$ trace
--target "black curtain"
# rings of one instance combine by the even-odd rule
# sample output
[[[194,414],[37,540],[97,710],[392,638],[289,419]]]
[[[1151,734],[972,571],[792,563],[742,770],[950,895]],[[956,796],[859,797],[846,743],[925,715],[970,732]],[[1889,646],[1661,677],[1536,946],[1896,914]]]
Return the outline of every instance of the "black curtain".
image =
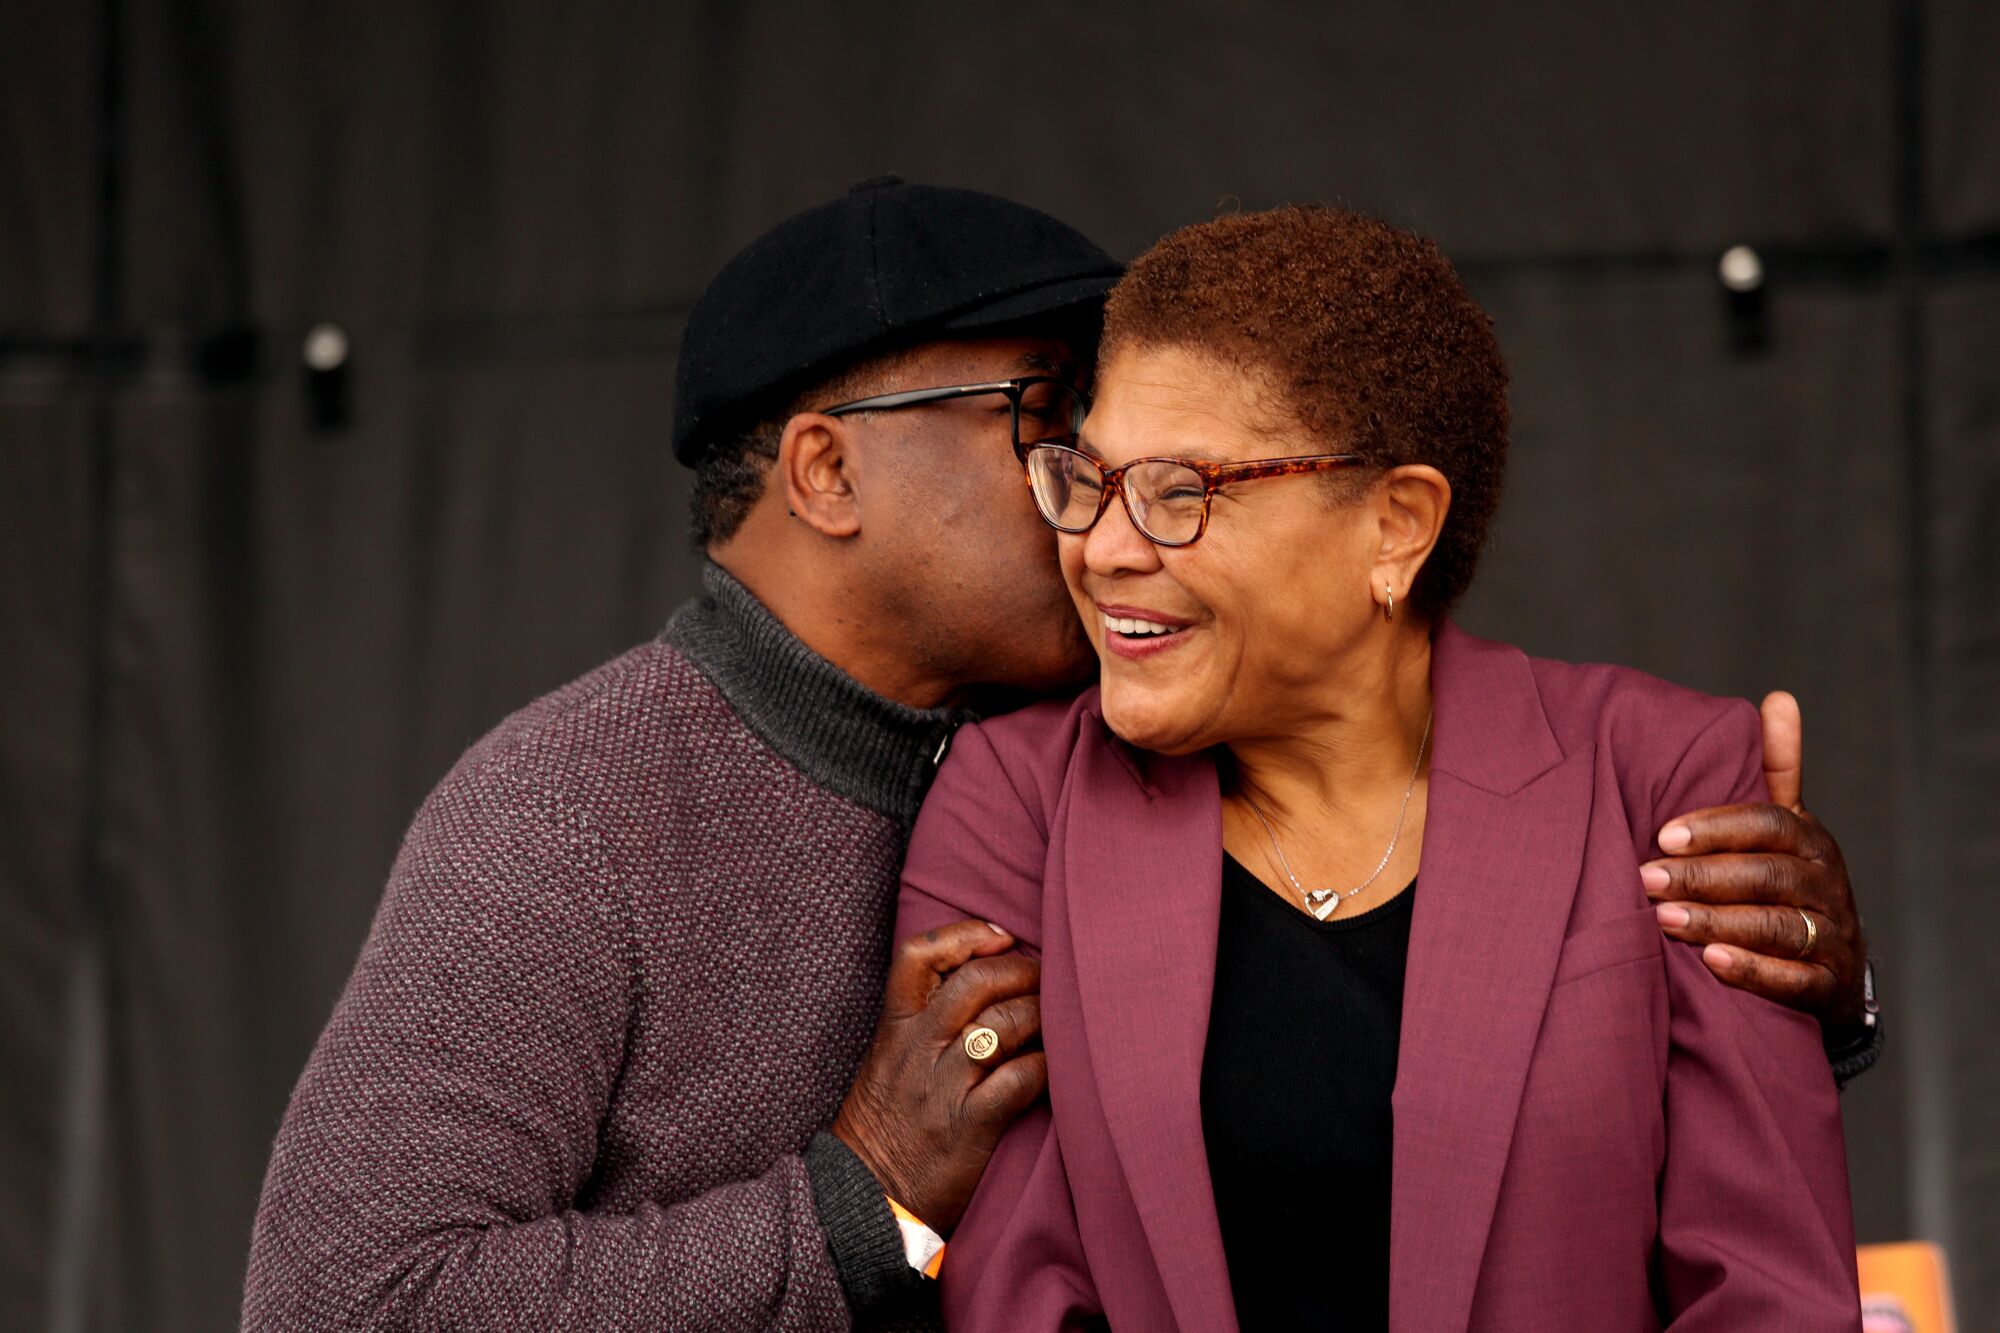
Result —
[[[1967,1327],[2000,1319],[2000,1061],[1986,1030],[2000,1006],[1989,941],[2000,936],[2000,712],[1991,689],[2000,642],[2000,94],[1990,75],[2000,11],[1974,0],[1839,5],[1711,0],[1680,6],[1027,4],[980,13],[884,0],[840,6],[428,0],[283,6],[209,0],[6,0],[0,18],[0,870],[0,1306],[24,1329],[212,1329],[233,1322],[257,1187],[282,1105],[354,957],[409,814],[461,750],[507,712],[654,631],[692,584],[683,477],[664,447],[680,316],[725,256],[780,217],[877,172],[991,189],[1050,209],[1123,255],[1219,208],[1336,199],[1437,235],[1493,312],[1516,375],[1516,462],[1493,551],[1462,619],[1547,655],[1625,661],[1718,693],[1795,689],[1808,718],[1808,798],[1847,845],[1888,989],[1891,1054],[1845,1098],[1858,1221],[1865,1240],[1925,1236],[1950,1245]],[[1762,255],[1763,287],[1730,295],[1715,265],[1736,244]]]

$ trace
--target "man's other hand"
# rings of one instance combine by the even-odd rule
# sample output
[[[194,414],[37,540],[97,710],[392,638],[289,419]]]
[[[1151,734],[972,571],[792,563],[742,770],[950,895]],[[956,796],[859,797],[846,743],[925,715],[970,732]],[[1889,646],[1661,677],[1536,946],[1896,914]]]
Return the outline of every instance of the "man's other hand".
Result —
[[[1861,1029],[1866,946],[1844,860],[1834,839],[1802,804],[1802,723],[1797,702],[1789,693],[1773,692],[1761,704],[1765,777],[1772,802],[1711,808],[1676,816],[1660,829],[1657,842],[1668,855],[1641,868],[1642,881],[1668,936],[1705,945],[1703,961],[1725,982],[1818,1017],[1829,1048],[1849,1042]],[[1810,913],[1816,932],[1802,957],[1810,933],[1801,913]]]
[[[878,1032],[831,1131],[873,1171],[887,1193],[941,1235],[957,1224],[1003,1130],[1044,1092],[1047,1080],[1046,1057],[1039,1048],[1039,962],[1006,951],[1015,945],[1011,936],[984,922],[969,919],[904,940],[892,960]],[[965,1033],[981,1026],[998,1034],[998,1049],[977,1062],[965,1051]]]

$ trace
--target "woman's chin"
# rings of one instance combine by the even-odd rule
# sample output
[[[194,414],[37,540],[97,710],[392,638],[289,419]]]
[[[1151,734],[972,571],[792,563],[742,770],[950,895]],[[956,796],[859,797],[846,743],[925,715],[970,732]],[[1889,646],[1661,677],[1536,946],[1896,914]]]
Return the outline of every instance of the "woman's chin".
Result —
[[[1131,697],[1130,692],[1107,686],[1101,697],[1101,711],[1106,724],[1122,741],[1139,748],[1163,754],[1182,754],[1203,748],[1203,744],[1194,734],[1195,728],[1187,709],[1173,707],[1170,701],[1155,698]]]

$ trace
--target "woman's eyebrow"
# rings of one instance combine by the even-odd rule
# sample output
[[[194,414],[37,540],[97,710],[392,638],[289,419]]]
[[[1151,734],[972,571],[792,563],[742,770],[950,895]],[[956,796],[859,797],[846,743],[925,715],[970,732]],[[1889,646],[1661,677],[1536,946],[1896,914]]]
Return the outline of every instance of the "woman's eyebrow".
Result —
[[[1185,461],[1222,464],[1237,461],[1216,454],[1209,450],[1197,449],[1168,453],[1142,455],[1146,457],[1159,457]],[[1107,466],[1103,456],[1090,441],[1086,434],[1078,433],[1075,447],[1101,465]]]

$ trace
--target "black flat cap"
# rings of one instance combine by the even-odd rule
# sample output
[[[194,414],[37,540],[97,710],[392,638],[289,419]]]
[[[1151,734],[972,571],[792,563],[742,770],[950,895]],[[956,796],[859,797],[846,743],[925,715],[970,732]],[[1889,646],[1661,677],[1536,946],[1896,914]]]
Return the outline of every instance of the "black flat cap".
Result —
[[[918,185],[888,175],[856,185],[846,195],[785,220],[731,258],[705,290],[688,316],[678,357],[673,434],[674,455],[690,466],[715,442],[751,425],[778,397],[845,363],[937,335],[973,332],[1100,303],[1122,272],[1119,264],[1079,232],[1045,213],[989,194],[963,189]]]

